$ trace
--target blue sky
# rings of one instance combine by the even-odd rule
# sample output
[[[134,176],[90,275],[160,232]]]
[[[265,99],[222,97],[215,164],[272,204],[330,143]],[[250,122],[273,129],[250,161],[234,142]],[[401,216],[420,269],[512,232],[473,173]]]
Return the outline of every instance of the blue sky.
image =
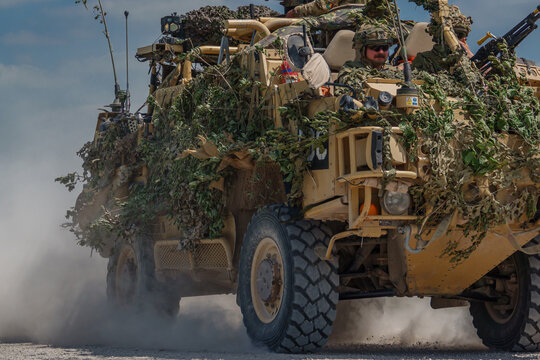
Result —
[[[113,78],[105,40],[100,24],[93,20],[91,12],[69,0],[0,0],[0,163],[2,171],[0,178],[0,231],[10,227],[7,225],[29,216],[40,217],[44,212],[51,216],[55,226],[62,221],[64,210],[74,202],[74,194],[68,194],[52,180],[57,176],[80,167],[80,161],[75,155],[76,150],[86,141],[92,138],[98,108],[113,101]],[[103,0],[107,11],[118,66],[120,83],[124,88],[124,10],[130,10],[130,56],[133,103],[137,108],[147,96],[147,64],[139,64],[133,57],[136,48],[152,43],[159,35],[161,17],[175,11],[180,13],[205,5],[223,4],[233,8],[246,3],[236,0],[204,2],[176,0]],[[488,30],[500,35],[539,5],[532,0],[461,0],[452,2],[460,6],[463,11],[475,19],[469,42],[475,50],[474,42]],[[540,31],[536,31],[519,49],[518,54],[540,62]],[[413,4],[398,0],[402,10],[402,17],[424,21],[428,16]],[[278,0],[257,2],[280,10]],[[28,201],[26,206],[19,205],[23,199]],[[33,199],[22,196],[31,194]]]

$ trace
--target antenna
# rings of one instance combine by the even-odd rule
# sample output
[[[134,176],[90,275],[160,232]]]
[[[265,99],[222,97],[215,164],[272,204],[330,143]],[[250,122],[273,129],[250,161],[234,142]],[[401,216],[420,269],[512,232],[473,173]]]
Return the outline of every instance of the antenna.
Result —
[[[404,37],[400,17],[400,12],[396,0],[394,2],[397,18],[397,25],[394,24],[397,28],[399,35],[399,40],[402,51],[402,56],[404,60],[404,77],[405,83],[408,87],[412,87],[411,74],[411,68],[410,64],[408,60],[407,50],[406,50]]]
[[[102,2],[101,0],[98,0],[99,7],[101,18],[103,22],[105,30],[104,33],[108,41],[109,51],[110,53],[113,70],[114,79],[115,83],[115,96],[117,95],[120,90],[120,87],[118,83],[116,70],[113,52],[113,50],[110,37],[108,30],[106,19],[106,14],[103,9]]]
[[[401,48],[404,61],[403,66],[404,80],[404,84],[396,93],[396,108],[403,110],[406,114],[410,114],[419,108],[420,103],[417,89],[413,87],[411,70],[411,66],[408,59],[400,16],[400,11],[397,5],[397,1],[393,0],[395,8],[397,20],[397,26],[393,16],[392,18],[394,25],[397,29]],[[390,11],[390,5],[388,0],[387,5]]]
[[[124,11],[126,28],[126,106],[125,104],[126,111],[129,115],[130,109],[130,101],[129,80],[129,47],[128,26],[128,21],[129,11],[125,10],[127,11]]]

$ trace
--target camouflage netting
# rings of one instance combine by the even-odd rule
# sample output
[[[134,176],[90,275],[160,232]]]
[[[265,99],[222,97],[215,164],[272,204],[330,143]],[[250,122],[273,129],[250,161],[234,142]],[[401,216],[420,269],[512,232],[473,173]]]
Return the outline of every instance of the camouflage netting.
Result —
[[[232,10],[225,6],[206,6],[199,9],[190,11],[185,14],[184,29],[186,37],[190,39],[195,46],[210,45],[219,44],[225,32],[225,20],[232,19],[251,19],[250,6],[241,6],[235,11]],[[254,14],[255,18],[262,17],[268,17],[277,16],[280,14],[265,6],[254,6]]]
[[[513,70],[515,56],[507,51],[501,59],[492,58],[493,70],[486,80],[461,51],[451,52],[441,43],[433,50],[441,55],[437,75],[422,71],[414,71],[415,80],[423,80],[423,84],[417,86],[424,104],[418,112],[405,116],[395,111],[380,111],[378,119],[357,118],[346,112],[325,112],[310,120],[305,116],[309,98],[302,99],[282,109],[283,122],[295,122],[305,135],[317,132],[322,136],[317,138],[292,134],[284,129],[274,129],[262,108],[265,88],[250,79],[234,60],[230,65],[208,67],[202,74],[186,85],[170,109],[160,109],[154,114],[155,136],[145,139],[136,149],[132,138],[123,138],[113,126],[96,148],[91,142],[81,150],[85,172],[82,177],[72,174],[59,180],[71,188],[78,179],[88,183],[91,189],[100,189],[110,182],[119,155],[120,143],[133,147],[126,153],[132,154],[125,171],[148,163],[150,176],[147,184],[135,187],[125,203],[119,204],[116,217],[108,213],[95,221],[96,229],[126,232],[132,225],[151,221],[159,212],[168,214],[185,230],[185,246],[194,245],[197,239],[219,236],[225,211],[225,200],[222,192],[211,186],[224,178],[226,183],[235,169],[220,166],[225,158],[239,151],[247,152],[255,161],[278,163],[285,181],[293,184],[288,200],[295,205],[302,198],[301,187],[309,153],[328,139],[328,123],[335,122],[338,130],[367,125],[383,126],[388,137],[390,126],[400,126],[404,132],[404,142],[413,161],[423,152],[429,158],[431,165],[424,183],[417,183],[411,189],[416,211],[426,228],[437,226],[441,221],[457,212],[467,221],[460,225],[472,237],[472,245],[464,249],[450,242],[442,255],[456,262],[463,260],[479,245],[487,230],[510,221],[536,217],[538,196],[535,185],[524,189],[517,186],[526,171],[536,183],[540,178],[540,104],[532,90],[521,85]],[[341,71],[340,81],[352,84],[360,91],[367,77],[403,78],[398,70],[380,72],[371,69],[350,67]],[[181,156],[185,150],[199,148],[199,134],[216,146],[220,154],[204,160]],[[387,181],[395,174],[389,152],[386,148],[384,166]],[[99,247],[78,229],[81,244]],[[518,147],[505,142],[509,135],[516,136],[523,145]],[[69,215],[73,220],[72,227],[77,228],[77,208]],[[430,1],[414,1],[430,8]]]
[[[258,93],[255,99],[263,99],[261,84],[251,80],[235,59],[231,64],[210,67],[202,74],[187,84],[170,108],[162,109],[151,99],[154,109],[154,136],[143,140],[139,146],[132,142],[129,149],[117,147],[120,141],[131,137],[125,137],[120,123],[113,124],[107,131],[105,137],[96,143],[87,143],[79,153],[84,161],[84,173],[82,177],[73,174],[57,179],[72,189],[77,180],[87,182],[90,194],[97,193],[111,182],[121,154],[136,154],[124,168],[126,172],[139,168],[143,164],[147,164],[150,176],[146,185],[140,184],[132,189],[129,198],[123,203],[114,203],[114,199],[106,206],[120,209],[113,215],[108,210],[84,230],[79,227],[77,215],[85,204],[85,198],[81,198],[76,208],[67,214],[72,221],[68,226],[78,235],[80,244],[100,248],[99,236],[114,229],[116,236],[128,234],[133,225],[139,226],[150,223],[159,214],[168,214],[184,231],[183,245],[189,249],[200,239],[220,236],[225,214],[225,198],[216,185],[223,179],[226,185],[234,169],[222,166],[227,157],[240,152],[248,153],[257,163],[275,162],[280,166],[285,182],[291,183],[290,202],[297,202],[301,197],[302,172],[306,167],[309,153],[314,146],[321,146],[323,139],[314,139],[308,136],[294,136],[284,129],[273,129],[272,120],[266,117],[261,100],[254,101],[252,95]],[[316,131],[324,135],[327,130],[328,117],[323,113],[315,119],[298,116],[296,110],[283,109],[284,117],[297,123],[306,135]],[[184,155],[185,151],[199,148],[201,144],[201,135],[220,152],[206,161]],[[124,177],[133,179],[133,173]],[[101,156],[104,152],[111,155]]]
[[[403,115],[382,112],[378,124],[400,126],[405,132],[407,144],[412,157],[416,156],[419,148],[425,149],[431,164],[427,181],[412,188],[418,215],[422,215],[425,228],[436,226],[445,218],[456,212],[466,220],[463,228],[473,241],[468,248],[458,248],[458,243],[449,243],[444,253],[455,263],[467,257],[477,248],[488,229],[510,222],[518,222],[535,217],[538,195],[535,187],[518,188],[518,184],[528,172],[535,183],[540,175],[539,146],[540,134],[539,103],[532,90],[521,85],[513,70],[516,58],[503,46],[501,59],[492,58],[493,69],[486,80],[461,50],[452,52],[444,43],[437,42],[433,50],[415,59],[413,77],[424,82],[419,88],[422,98],[435,100],[431,105],[427,103],[416,113],[403,122]],[[340,72],[340,81],[355,86],[359,91],[368,77],[377,77],[404,79],[396,69],[380,72],[369,68],[349,66]],[[440,22],[432,18],[431,30],[435,40],[442,39]],[[510,135],[517,135],[524,146],[517,149],[504,141]],[[466,121],[457,121],[457,114],[464,116]],[[510,194],[503,199],[499,194]]]
[[[359,8],[347,9],[349,8],[338,9],[326,14],[316,17],[308,17],[303,20],[311,29],[316,30],[337,31],[335,30],[349,29],[354,31],[361,24],[376,24],[384,27],[390,31],[394,31],[391,18],[389,15],[387,5],[382,9],[377,0],[374,6],[369,5],[364,8]]]
[[[425,98],[437,99],[440,111],[433,106],[424,107],[407,121],[399,124],[405,131],[412,156],[419,147],[426,151],[431,163],[429,176],[426,183],[412,189],[419,212],[427,216],[428,224],[435,226],[456,211],[468,222],[463,225],[465,233],[471,235],[472,243],[468,248],[458,250],[457,243],[449,243],[445,252],[455,263],[466,258],[479,244],[488,229],[509,222],[522,222],[523,217],[530,219],[535,216],[538,195],[535,187],[518,188],[518,184],[523,178],[524,171],[529,172],[534,181],[538,179],[540,164],[537,158],[539,151],[540,129],[538,101],[530,89],[520,86],[513,70],[513,58],[507,57],[501,62],[495,61],[494,65],[500,73],[486,81],[485,88],[465,82],[459,82],[448,73],[446,80],[459,90],[461,97],[450,99],[439,83],[441,76],[423,75],[425,82],[420,88]],[[517,149],[504,141],[509,134],[517,135],[524,146]],[[466,121],[458,121],[455,114],[464,114]]]
[[[439,9],[439,4],[437,0],[409,0],[409,1],[414,3],[419,6],[422,6],[426,11],[431,12],[438,11]]]
[[[457,212],[467,221],[463,226],[465,232],[471,236],[472,242],[468,248],[458,248],[458,243],[449,243],[443,254],[458,262],[469,256],[480,243],[487,230],[501,224],[535,217],[538,195],[535,187],[518,189],[518,184],[526,172],[537,182],[540,168],[538,144],[540,139],[539,104],[532,90],[521,85],[513,70],[515,56],[506,52],[502,59],[492,59],[494,70],[487,80],[478,71],[462,51],[452,51],[443,43],[438,42],[432,51],[424,54],[414,62],[413,79],[425,81],[419,88],[423,99],[433,99],[434,103],[425,106],[417,113],[404,119],[402,114],[381,111],[379,120],[359,123],[338,115],[344,128],[362,125],[399,126],[405,131],[407,147],[413,160],[421,147],[426,150],[431,164],[428,181],[412,188],[417,214],[423,216],[424,229],[436,226],[445,218]],[[367,79],[377,77],[392,79],[403,79],[402,71],[395,68],[381,71],[352,63],[342,69],[339,75],[339,82],[351,85],[361,94]],[[504,142],[508,134],[517,135],[527,147],[516,149]],[[391,21],[384,12],[383,1],[372,1],[372,8],[381,10],[383,27],[388,27]],[[435,40],[442,39],[442,27],[436,19],[432,19],[431,29]],[[438,10],[434,1],[415,2],[430,10]],[[356,12],[350,15],[362,23],[366,13]],[[391,177],[394,172],[387,160],[385,171],[386,177]],[[460,112],[468,121],[458,121],[456,116]],[[503,198],[497,194],[507,193],[509,197]],[[489,189],[481,192],[480,188]]]

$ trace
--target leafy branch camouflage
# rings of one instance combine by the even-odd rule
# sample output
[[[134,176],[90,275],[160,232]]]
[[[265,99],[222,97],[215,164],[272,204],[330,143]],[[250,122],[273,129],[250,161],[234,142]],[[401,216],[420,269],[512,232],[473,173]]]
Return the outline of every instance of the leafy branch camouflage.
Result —
[[[81,245],[100,246],[93,239],[115,228],[118,236],[127,233],[135,224],[141,226],[151,223],[157,215],[166,214],[184,231],[183,244],[188,249],[193,247],[198,239],[220,237],[225,215],[225,199],[222,192],[212,185],[224,178],[226,184],[233,172],[232,168],[220,168],[224,158],[237,151],[247,151],[256,162],[277,162],[283,174],[284,181],[291,184],[289,199],[292,204],[301,200],[303,175],[308,165],[307,158],[312,149],[322,145],[327,140],[328,118],[322,114],[314,119],[309,119],[296,110],[304,104],[293,104],[281,110],[284,121],[294,123],[305,135],[293,135],[285,129],[274,129],[272,121],[265,116],[262,110],[262,101],[252,103],[252,94],[259,93],[258,100],[263,98],[261,83],[249,80],[249,74],[242,70],[236,60],[228,65],[208,67],[206,71],[185,85],[171,107],[162,109],[154,100],[149,99],[154,110],[154,136],[145,139],[137,146],[131,135],[124,134],[120,125],[110,126],[102,139],[86,144],[78,153],[83,159],[84,176],[70,174],[57,180],[72,189],[76,182],[82,180],[92,189],[97,190],[110,184],[118,164],[123,156],[124,163],[128,161],[131,170],[146,164],[149,171],[148,184],[140,184],[134,187],[125,202],[116,202],[115,216],[104,214],[83,231],[78,228],[77,207],[68,212],[68,218],[72,220],[68,225],[79,238]],[[219,149],[219,155],[205,160],[182,156],[184,151],[198,148],[200,134]],[[317,138],[310,136],[314,131],[322,135]],[[124,177],[133,178],[131,172]]]
[[[195,46],[199,46],[211,44],[219,44],[223,35],[225,34],[225,21],[229,19],[250,19],[250,10],[249,6],[240,6],[236,11],[232,10],[225,6],[205,6],[205,7],[187,12],[184,16],[183,26],[186,37],[190,39]],[[261,17],[270,17],[280,15],[267,6],[254,6],[254,14],[256,18]],[[232,43],[235,44],[234,40]]]
[[[532,177],[537,177],[539,168],[538,160],[540,133],[539,102],[530,89],[520,85],[513,71],[515,57],[507,52],[502,59],[493,59],[495,75],[489,76],[485,88],[471,87],[466,83],[454,80],[454,86],[460,89],[461,98],[449,99],[438,85],[437,80],[426,78],[426,83],[420,88],[427,94],[436,98],[443,109],[438,113],[426,106],[410,120],[420,125],[416,128],[417,140],[428,148],[431,165],[431,174],[428,182],[418,189],[422,196],[419,200],[425,208],[437,209],[431,220],[434,224],[457,211],[468,221],[462,226],[466,234],[472,235],[472,244],[466,249],[457,249],[457,243],[449,243],[444,253],[455,263],[467,257],[477,248],[488,230],[513,219],[532,218],[536,213],[535,207],[539,198],[535,187],[519,193],[517,185],[524,171],[530,172]],[[509,133],[518,135],[523,142],[530,145],[527,149],[514,149],[504,141]],[[455,120],[455,112],[465,113],[467,121],[462,123]],[[505,193],[512,194],[505,199],[497,195]]]
[[[431,12],[438,11],[439,9],[439,4],[437,0],[409,0],[409,1],[414,3],[419,6],[422,6],[426,11]]]
[[[535,188],[517,191],[524,170],[534,179],[538,179],[540,167],[539,156],[540,137],[539,102],[531,89],[521,85],[514,72],[515,56],[507,51],[503,46],[504,57],[492,58],[493,70],[486,80],[461,52],[453,53],[445,48],[445,56],[455,58],[445,66],[438,65],[436,69],[414,70],[413,78],[424,81],[418,88],[425,102],[419,111],[405,118],[399,113],[381,112],[378,125],[383,127],[385,122],[402,128],[406,145],[411,159],[415,159],[422,150],[430,162],[429,174],[425,182],[414,186],[411,190],[416,206],[417,215],[423,216],[427,226],[435,227],[445,218],[457,211],[467,222],[460,227],[473,239],[469,247],[458,249],[458,243],[450,242],[442,255],[447,256],[455,263],[467,258],[478,246],[488,230],[512,220],[536,216],[537,192]],[[403,79],[401,72],[391,68],[382,72],[353,62],[342,69],[339,76],[339,82],[352,85],[361,93],[367,79],[375,77]],[[516,134],[527,147],[518,149],[512,148],[505,140],[509,134]],[[458,121],[456,117],[458,113],[465,115],[465,121]],[[347,126],[367,126],[365,122]],[[502,194],[511,194],[502,199]]]

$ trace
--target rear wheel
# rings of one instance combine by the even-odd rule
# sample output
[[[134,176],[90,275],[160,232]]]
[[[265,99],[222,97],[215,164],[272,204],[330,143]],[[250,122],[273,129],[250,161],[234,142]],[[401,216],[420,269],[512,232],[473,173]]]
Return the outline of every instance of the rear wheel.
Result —
[[[326,261],[319,258],[315,249],[319,247],[326,249],[331,235],[330,229],[321,222],[304,220],[293,221],[292,216],[293,210],[280,204],[262,209],[255,214],[248,227],[243,243],[239,271],[238,298],[247,331],[252,340],[257,344],[266,346],[274,351],[299,353],[315,351],[325,344],[331,332],[336,313],[339,279],[337,272],[337,260]]]
[[[537,351],[540,347],[540,256],[530,256],[517,252],[506,260],[490,273],[493,290],[502,295],[499,302],[477,302],[471,303],[470,310],[478,335],[486,346],[493,349],[519,351]]]
[[[177,316],[179,309],[179,304],[180,298],[176,291],[157,281],[155,277],[152,242],[150,238],[141,234],[135,235],[132,243],[123,243],[116,248],[114,253],[109,259],[107,278],[107,294],[109,299],[114,305],[122,307],[128,307],[132,306],[140,308],[150,307],[160,313],[172,316]]]

